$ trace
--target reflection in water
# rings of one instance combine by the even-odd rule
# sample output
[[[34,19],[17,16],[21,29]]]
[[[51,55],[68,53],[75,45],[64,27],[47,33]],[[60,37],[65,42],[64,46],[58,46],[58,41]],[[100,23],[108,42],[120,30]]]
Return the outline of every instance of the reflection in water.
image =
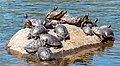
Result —
[[[88,49],[90,50],[86,49],[86,50],[82,52],[78,52],[78,53],[73,55],[61,58],[57,58],[56,60],[50,61],[42,61],[36,60],[33,62],[34,59],[31,60],[33,61],[27,60],[29,59],[25,60],[29,63],[30,66],[35,66],[33,65],[40,66],[38,65],[43,66],[62,66],[75,65],[88,65],[92,63],[93,57],[94,56],[101,56],[101,53],[99,52],[106,50],[104,49],[109,48],[113,46],[113,42],[109,42],[105,44],[101,44],[101,46],[97,48],[93,49]]]

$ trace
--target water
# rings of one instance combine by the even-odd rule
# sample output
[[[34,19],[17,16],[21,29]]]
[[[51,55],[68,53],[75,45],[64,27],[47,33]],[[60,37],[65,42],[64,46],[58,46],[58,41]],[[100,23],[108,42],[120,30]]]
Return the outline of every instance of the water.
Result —
[[[72,61],[74,60],[63,59],[55,60],[58,62],[54,63],[54,61],[50,62],[52,66],[52,65],[57,66],[119,66],[120,64],[120,27],[119,29],[120,21],[120,1],[118,0],[99,0],[95,1],[89,0],[84,1],[78,0],[70,0],[72,1],[66,0],[42,0],[44,1],[36,0],[0,0],[0,38],[0,66],[35,66],[33,65],[44,66],[48,64],[49,63],[42,63],[44,62],[39,63],[35,63],[29,62],[22,60],[18,59],[16,56],[10,55],[4,50],[5,43],[19,30],[23,28],[23,14],[26,13],[30,15],[28,16],[37,16],[37,18],[43,18],[44,16],[48,11],[50,9],[54,8],[54,6],[58,6],[60,8],[69,11],[67,12],[74,16],[83,16],[88,13],[89,13],[89,18],[95,20],[93,19],[97,18],[99,19],[98,24],[100,26],[105,24],[107,25],[111,24],[115,35],[115,40],[113,46],[107,48],[101,51],[97,51],[89,53],[84,56],[82,56],[82,59],[78,58],[79,59]],[[64,61],[61,61],[62,60]]]

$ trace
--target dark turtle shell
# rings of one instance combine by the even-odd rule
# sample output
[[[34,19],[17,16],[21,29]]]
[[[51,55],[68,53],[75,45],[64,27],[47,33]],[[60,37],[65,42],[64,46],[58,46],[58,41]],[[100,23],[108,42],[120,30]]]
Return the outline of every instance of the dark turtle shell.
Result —
[[[31,42],[23,49],[27,50],[25,51],[29,53],[34,53],[34,55],[37,51],[39,47],[44,47],[45,46],[45,42],[38,39],[36,40],[35,40]]]
[[[114,36],[113,31],[109,28],[104,28],[100,29],[102,35],[105,37],[109,38],[109,37],[113,38]]]
[[[48,48],[44,47],[39,47],[38,51],[38,55],[40,59],[40,60],[45,61],[53,60],[54,58],[52,51]]]
[[[63,25],[60,24],[56,26],[54,30],[55,33],[57,33],[57,36],[60,38],[65,39],[69,37],[69,34],[67,28]]]
[[[42,25],[38,25],[40,26],[35,26],[34,29],[33,27],[31,31],[30,29],[30,33],[28,35],[28,39],[34,38],[37,39],[37,38],[40,34],[44,34],[47,33],[47,29]]]
[[[108,41],[109,40],[114,40],[114,35],[113,31],[109,28],[108,27],[104,27],[102,28],[98,28],[96,29],[98,30],[94,31],[97,36],[100,37],[102,43],[104,43]]]
[[[56,37],[50,34],[41,34],[40,36],[40,40],[46,41],[45,42],[46,44],[51,47],[61,48],[62,46],[62,44],[60,40]]]

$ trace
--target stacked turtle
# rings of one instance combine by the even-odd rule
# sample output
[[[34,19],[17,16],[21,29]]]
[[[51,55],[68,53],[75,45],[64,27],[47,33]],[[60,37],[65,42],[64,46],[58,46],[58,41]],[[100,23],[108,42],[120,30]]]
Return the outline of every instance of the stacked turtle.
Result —
[[[55,8],[53,9],[46,14],[45,18],[41,19],[37,19],[32,17],[33,18],[28,18],[28,16],[26,13],[24,16],[25,19],[24,28],[31,28],[31,29],[27,37],[28,37],[28,41],[30,39],[34,39],[34,41],[33,41],[26,46],[25,48],[26,52],[28,52],[30,54],[36,54],[34,53],[38,52],[38,55],[41,60],[50,60],[54,59],[54,57],[52,51],[51,52],[50,48],[53,47],[56,49],[62,48],[63,46],[61,42],[62,41],[68,40],[70,39],[68,30],[67,29],[64,25],[61,25],[66,23],[72,25],[74,25],[81,28],[87,37],[88,36],[97,35],[101,40],[102,43],[104,43],[108,41],[109,40],[113,40],[114,35],[112,30],[110,28],[111,26],[98,27],[96,23],[97,23],[98,19],[96,19],[93,21],[91,21],[88,17],[88,15],[83,16],[82,18],[78,17],[75,17],[71,15],[65,11],[62,10],[57,8]],[[53,29],[57,36],[56,36],[49,34],[50,29],[51,30]]]

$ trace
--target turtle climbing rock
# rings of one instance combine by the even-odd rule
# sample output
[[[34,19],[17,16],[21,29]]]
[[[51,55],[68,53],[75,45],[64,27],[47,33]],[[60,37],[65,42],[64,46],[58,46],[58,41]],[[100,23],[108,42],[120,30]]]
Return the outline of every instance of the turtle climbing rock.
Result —
[[[51,47],[60,48],[62,47],[62,44],[60,40],[56,37],[50,34],[41,34],[40,36],[40,40],[45,41],[45,45],[46,43],[47,47]]]
[[[46,34],[47,33],[47,29],[42,25],[38,25],[40,26],[36,26],[30,30],[30,32],[27,37],[29,38],[27,39],[33,39],[31,38],[35,39],[38,39],[40,34]]]
[[[39,47],[38,52],[38,57],[39,57],[41,61],[49,61],[55,59],[52,52],[49,48],[43,47]]]
[[[63,25],[59,24],[55,27],[54,31],[61,40],[64,39],[64,40],[68,38],[69,38],[69,34],[67,28]]]

